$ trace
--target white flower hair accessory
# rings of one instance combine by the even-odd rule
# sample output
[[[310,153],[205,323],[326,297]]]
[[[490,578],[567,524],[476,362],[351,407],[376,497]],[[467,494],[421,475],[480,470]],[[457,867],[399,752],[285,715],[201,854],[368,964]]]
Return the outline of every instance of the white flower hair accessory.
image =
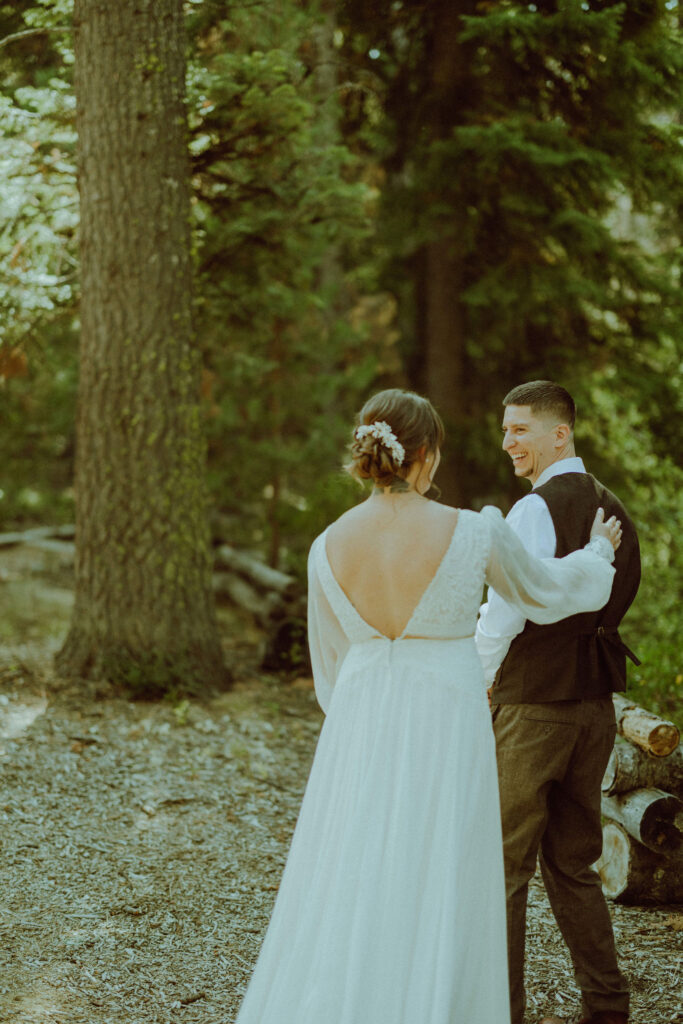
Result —
[[[378,440],[382,445],[390,451],[397,466],[403,465],[405,457],[405,450],[388,424],[384,421],[375,421],[373,423],[357,427],[355,431],[355,438],[358,440],[365,436],[371,436]]]

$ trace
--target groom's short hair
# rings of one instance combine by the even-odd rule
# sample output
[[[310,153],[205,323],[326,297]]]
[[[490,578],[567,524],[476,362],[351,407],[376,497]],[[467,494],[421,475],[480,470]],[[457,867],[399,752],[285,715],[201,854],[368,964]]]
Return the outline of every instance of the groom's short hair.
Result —
[[[565,388],[551,381],[540,380],[519,385],[511,390],[503,400],[503,405],[529,406],[533,414],[549,413],[558,418],[558,422],[565,423],[573,430],[576,416],[576,408],[573,398]]]

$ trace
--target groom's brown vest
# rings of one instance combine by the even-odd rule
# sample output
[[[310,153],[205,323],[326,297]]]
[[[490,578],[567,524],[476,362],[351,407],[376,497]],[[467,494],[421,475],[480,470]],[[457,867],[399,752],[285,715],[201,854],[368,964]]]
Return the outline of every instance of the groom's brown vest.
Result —
[[[615,558],[616,571],[610,598],[602,610],[571,616],[555,624],[539,626],[527,621],[525,628],[513,641],[496,677],[492,698],[493,703],[529,703],[598,698],[626,688],[626,655],[631,654],[621,640],[617,627],[635,597],[640,579],[640,560],[638,540],[634,526],[620,500],[588,473],[566,473],[553,477],[534,491],[544,499],[550,511],[557,538],[556,557],[561,557],[588,543],[593,518],[598,507],[604,507],[606,519],[615,513],[622,523],[622,541]]]

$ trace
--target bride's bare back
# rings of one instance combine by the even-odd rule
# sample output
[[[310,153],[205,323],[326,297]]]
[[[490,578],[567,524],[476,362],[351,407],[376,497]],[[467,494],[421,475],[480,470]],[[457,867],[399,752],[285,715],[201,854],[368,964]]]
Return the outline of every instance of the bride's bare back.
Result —
[[[457,523],[458,511],[420,497],[414,493],[375,495],[346,513],[330,527],[326,539],[326,552],[334,576],[362,618],[382,635],[394,639],[403,634],[423,594],[433,578],[450,544]]]

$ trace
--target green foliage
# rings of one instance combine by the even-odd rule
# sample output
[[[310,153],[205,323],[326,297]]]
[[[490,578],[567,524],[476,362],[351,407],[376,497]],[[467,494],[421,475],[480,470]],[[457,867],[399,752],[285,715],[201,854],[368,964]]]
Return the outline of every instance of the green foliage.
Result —
[[[632,8],[619,3],[547,2],[531,5],[510,0],[477,5],[459,2],[452,7],[462,13],[449,82],[433,79],[433,55],[442,26],[436,20],[442,8],[381,2],[371,6],[346,0],[346,56],[358,66],[358,76],[372,74],[387,117],[379,122],[375,146],[387,169],[382,225],[386,246],[386,280],[409,275],[420,303],[420,285],[414,262],[429,241],[449,239],[463,269],[468,411],[479,417],[492,391],[534,375],[566,375],[578,359],[585,367],[604,358],[604,346],[619,354],[626,339],[657,336],[656,312],[664,306],[679,326],[682,314],[676,255],[679,239],[671,231],[671,219],[683,190],[680,126],[671,115],[682,105],[683,55],[673,13],[657,2]],[[647,213],[646,237],[616,233],[610,220],[615,207],[625,205],[631,214]],[[412,331],[413,362],[419,367],[426,341],[416,314]],[[470,465],[473,495],[482,474]],[[359,112],[351,105],[349,124],[356,125]]]
[[[68,67],[63,63],[63,55],[52,49],[48,36],[39,36],[40,55],[32,55],[36,70],[28,82],[25,75],[16,72],[17,62],[5,63],[4,87],[0,93],[0,167],[3,182],[0,191],[0,336],[0,345],[6,348],[26,347],[60,319],[74,316],[76,269],[75,234],[78,223],[78,198],[75,163],[75,101],[70,87]],[[24,11],[24,25],[35,27],[50,26],[65,6],[46,3]],[[0,9],[0,33],[6,23]],[[22,39],[7,47],[21,47]]]
[[[308,52],[318,60],[316,31],[326,28],[314,10],[289,1],[274,9],[235,9],[211,22],[200,19],[196,54],[190,71],[190,91],[199,331],[211,397],[208,416],[212,491],[223,510],[239,513],[242,540],[265,543],[272,562],[279,560],[281,545],[300,551],[307,545],[310,494],[335,473],[353,409],[374,375],[374,355],[362,333],[351,328],[346,313],[357,289],[345,268],[351,251],[368,230],[368,191],[358,180],[352,156],[339,140],[333,97],[321,95],[317,78],[301,56]]]
[[[651,614],[659,619],[657,635],[652,636],[645,632],[638,653],[643,663],[640,667],[635,667],[629,674],[629,694],[635,701],[674,723],[683,730],[682,696],[683,674],[681,670],[680,635],[674,624],[675,613],[672,613],[670,602],[659,602],[659,608],[653,609]],[[659,616],[667,616],[663,621]]]
[[[239,513],[238,540],[266,544],[274,561],[293,536],[297,565],[308,540],[305,494],[336,467],[350,415],[373,375],[374,357],[363,331],[350,328],[346,312],[359,292],[342,265],[356,241],[368,231],[367,190],[355,181],[351,157],[338,138],[333,100],[322,98],[302,57],[321,21],[316,12],[289,3],[286,14],[253,7],[232,12],[209,1],[192,5],[188,14],[193,46],[188,75],[194,196],[194,240],[197,268],[196,321],[205,363],[206,418],[211,452],[210,479],[215,506]],[[71,23],[71,1],[45,2],[1,10],[0,35],[45,27],[49,32],[13,42],[6,50],[7,88],[0,101],[6,183],[0,191],[5,258],[0,265],[0,306],[4,352],[22,354],[8,378],[1,418],[7,474],[3,506],[6,520],[37,516],[60,501],[69,515],[75,375],[78,195],[76,186],[74,100],[69,81],[73,59],[70,34],[51,31]],[[56,468],[40,455],[63,454]]]
[[[577,385],[577,392],[587,408],[581,431],[582,447],[592,450],[588,463],[606,484],[623,495],[626,483],[629,510],[639,531],[642,562],[642,580],[639,594],[622,627],[643,664],[639,667],[629,666],[629,683],[634,699],[682,725],[680,702],[683,665],[678,624],[678,604],[683,576],[683,510],[679,496],[683,493],[683,469],[677,447],[668,447],[656,417],[664,418],[669,428],[683,415],[683,364],[674,344],[656,346],[650,355],[659,369],[662,395],[646,397],[643,380],[652,382],[652,366],[647,366],[647,352],[640,352],[642,375],[616,387],[618,375],[613,366],[594,376],[586,386]]]
[[[51,86],[38,89],[26,85],[16,90],[13,98],[0,95],[0,119],[2,138],[0,165],[4,184],[0,196],[0,247],[5,255],[0,264],[0,344],[11,348],[25,345],[67,310],[73,315],[75,261],[73,240],[78,221],[78,199],[75,183],[73,101],[64,84],[55,80]]]
[[[73,522],[73,425],[77,383],[77,369],[73,334],[64,323],[61,334],[46,332],[38,352],[32,352],[25,376],[8,380],[0,393],[0,457],[2,461],[2,478],[0,482],[0,527],[24,522],[43,521],[51,523]]]
[[[233,541],[255,547],[302,575],[310,539],[361,494],[340,468],[352,414],[376,382],[422,387],[426,357],[424,252],[446,239],[463,269],[458,296],[464,323],[465,388],[461,431],[450,443],[461,452],[467,502],[508,504],[522,494],[499,450],[499,401],[511,386],[525,379],[556,376],[575,393],[579,407],[578,445],[591,470],[624,499],[640,529],[644,570],[641,590],[624,632],[645,663],[630,676],[636,699],[672,717],[682,673],[675,623],[681,575],[681,326],[681,98],[683,59],[676,10],[657,0],[628,4],[602,0],[454,1],[451,5],[341,0],[334,22],[325,3],[191,1],[186,6],[190,37],[188,78],[197,332],[205,367],[203,387],[212,502],[235,523]],[[0,1],[0,39],[33,27],[42,31],[0,47],[0,331],[2,492],[4,520],[70,518],[70,482],[76,379],[78,209],[70,31],[72,0]],[[141,694],[176,686],[153,657],[143,672],[117,668],[123,685]],[[457,74],[444,85],[433,74],[444,13],[460,15],[447,39]]]
[[[73,518],[71,484],[74,410],[76,386],[76,340],[78,196],[75,163],[75,104],[70,85],[70,34],[48,32],[11,41],[0,53],[3,86],[0,92],[0,383],[4,386],[0,408],[0,448],[3,470],[0,516],[4,522],[49,517],[53,522]],[[69,25],[71,3],[43,3],[38,5],[18,4],[0,6],[0,38],[32,29]]]
[[[360,146],[381,159],[385,173],[380,224],[384,269],[379,281],[393,288],[400,300],[406,358],[416,385],[422,380],[430,342],[424,327],[425,282],[419,268],[428,245],[446,240],[462,274],[460,295],[466,388],[453,396],[464,426],[451,439],[459,453],[466,500],[476,506],[490,500],[505,507],[522,495],[499,451],[500,400],[512,385],[535,378],[558,378],[576,394],[579,406],[579,448],[591,469],[624,498],[642,534],[644,572],[641,592],[625,630],[649,663],[631,677],[649,701],[670,707],[681,665],[676,646],[673,609],[681,578],[680,446],[683,297],[680,286],[683,177],[680,112],[683,101],[683,56],[677,10],[657,0],[636,4],[587,0],[543,0],[532,5],[516,0],[494,0],[485,4],[418,5],[348,0],[342,5],[343,52],[365,89],[346,94],[346,125]],[[441,58],[438,76],[434,72],[445,25],[450,33],[450,65]]]

